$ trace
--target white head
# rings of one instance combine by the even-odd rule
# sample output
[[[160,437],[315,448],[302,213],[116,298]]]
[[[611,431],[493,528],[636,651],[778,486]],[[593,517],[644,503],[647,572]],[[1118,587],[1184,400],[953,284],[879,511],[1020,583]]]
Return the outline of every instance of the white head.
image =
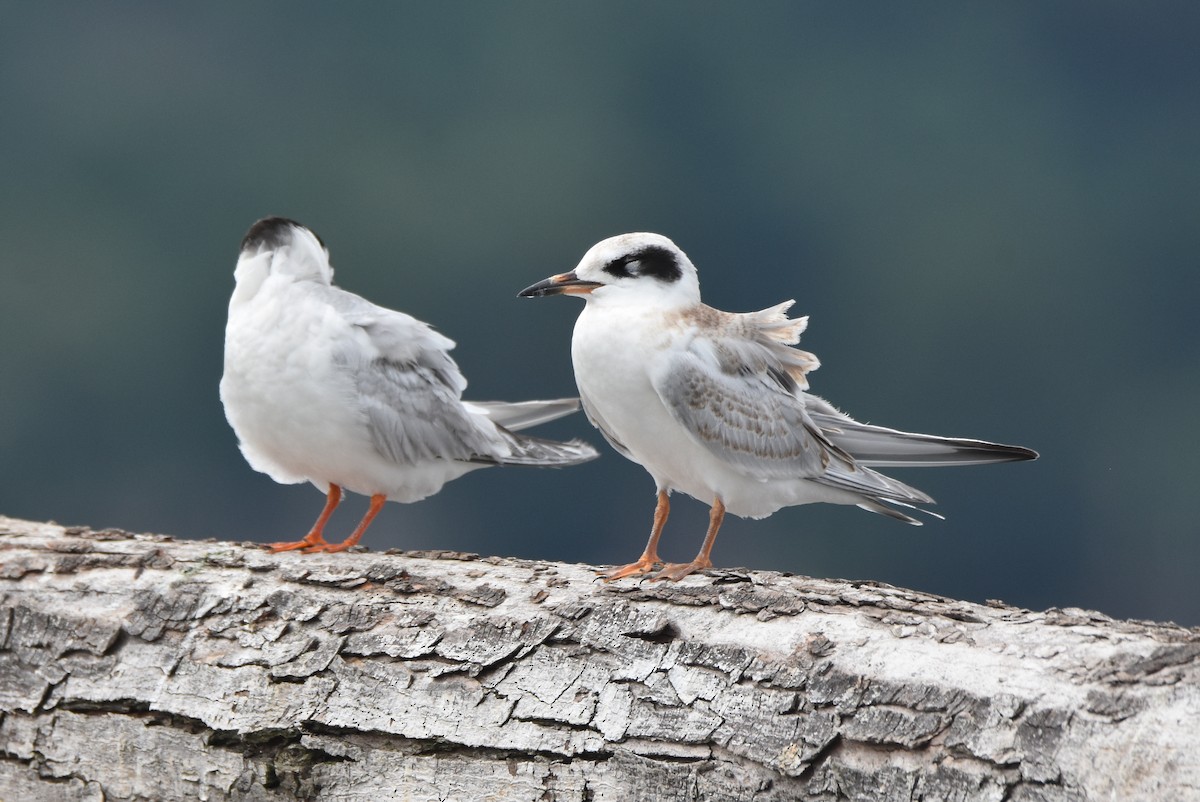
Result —
[[[308,228],[290,219],[279,217],[268,217],[255,222],[243,238],[235,275],[239,290],[253,294],[268,276],[286,276],[296,280],[309,280],[328,285],[332,283],[333,269],[329,261],[329,253],[322,240]]]
[[[701,300],[696,269],[686,255],[667,237],[652,233],[629,233],[605,239],[590,248],[573,271],[553,276],[520,292],[521,297],[539,297],[558,294],[582,295],[590,304],[646,304],[667,308],[693,305]]]

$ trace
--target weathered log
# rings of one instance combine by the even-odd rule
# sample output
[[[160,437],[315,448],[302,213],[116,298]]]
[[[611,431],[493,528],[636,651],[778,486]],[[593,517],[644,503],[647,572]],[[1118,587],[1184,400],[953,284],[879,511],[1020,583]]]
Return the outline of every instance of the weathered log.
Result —
[[[251,544],[176,541],[168,538],[0,519],[0,800],[13,801],[162,799],[475,800],[1179,800],[1200,798],[1200,632],[1165,624],[1121,621],[1076,609],[1037,612],[947,599],[874,583],[825,580],[760,571],[718,570],[677,583],[598,583],[587,566],[437,553],[270,554]]]

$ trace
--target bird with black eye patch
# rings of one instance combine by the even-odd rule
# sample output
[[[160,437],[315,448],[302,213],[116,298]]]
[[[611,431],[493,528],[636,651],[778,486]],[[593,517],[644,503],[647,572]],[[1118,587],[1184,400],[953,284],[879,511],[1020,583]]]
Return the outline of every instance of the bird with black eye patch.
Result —
[[[463,401],[466,382],[449,352],[455,343],[415,318],[377,305],[332,285],[333,271],[325,244],[309,229],[286,218],[272,217],[257,221],[243,238],[229,310],[220,394],[229,421],[250,466],[281,483],[309,482],[328,495],[323,512],[302,540],[271,544],[273,551],[340,552],[356,544],[386,501],[413,502],[437,493],[446,482],[483,467],[511,465],[561,467],[583,463],[599,455],[592,447],[580,441],[558,442],[518,434],[520,430],[570,414],[579,407],[577,398],[515,403]],[[322,537],[328,519],[341,500],[343,489],[371,497],[369,510],[346,540],[332,545]]]
[[[857,422],[808,390],[808,374],[820,365],[815,355],[795,348],[808,318],[787,318],[793,300],[754,313],[730,313],[702,304],[696,267],[670,239],[654,233],[630,233],[603,240],[588,250],[574,270],[545,279],[521,291],[520,296],[580,295],[586,302],[573,330],[572,353],[574,371],[585,414],[618,452],[643,466],[655,480],[657,501],[649,540],[639,560],[602,574],[608,581],[646,573],[661,565],[653,579],[676,580],[712,566],[711,551],[726,512],[759,519],[787,506],[818,502],[850,504],[917,526],[920,521],[903,511],[934,502],[927,494],[873,469],[879,467],[919,467],[980,464],[1037,458],[1031,449],[976,440],[911,433]],[[663,563],[656,550],[669,514],[669,495],[676,489],[711,505],[709,526],[698,554],[690,563]]]

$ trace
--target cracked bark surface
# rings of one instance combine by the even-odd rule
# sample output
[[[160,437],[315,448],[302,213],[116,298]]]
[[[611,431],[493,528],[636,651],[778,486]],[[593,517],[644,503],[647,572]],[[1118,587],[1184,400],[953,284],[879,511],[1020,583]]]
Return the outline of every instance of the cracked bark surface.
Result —
[[[1200,799],[1200,631],[1167,624],[1121,621],[1076,609],[1033,612],[1000,605],[977,605],[883,585],[734,570],[712,572],[674,584],[596,583],[588,566],[424,552],[271,555],[255,546],[63,527],[0,517],[0,800],[485,800],[1179,800]]]

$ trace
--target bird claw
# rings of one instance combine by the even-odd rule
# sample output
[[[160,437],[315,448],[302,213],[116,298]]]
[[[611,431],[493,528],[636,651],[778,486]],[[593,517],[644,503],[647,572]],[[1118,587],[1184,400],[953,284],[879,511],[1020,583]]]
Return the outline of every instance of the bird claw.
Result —
[[[661,561],[655,556],[645,556],[645,555],[636,562],[622,566],[608,572],[598,572],[598,577],[602,579],[606,582],[614,581],[628,576],[645,574],[651,571]]]
[[[265,545],[266,549],[272,553],[272,555],[276,555],[282,551],[302,551],[307,552],[313,545],[302,540],[296,540],[295,543],[269,543]]]
[[[287,542],[277,542],[264,545],[272,553],[276,553],[287,551],[299,550],[305,553],[309,553],[322,550],[322,546],[330,545],[321,538],[311,539],[307,537],[301,541]]]
[[[345,542],[335,543],[322,542],[322,543],[307,547],[303,549],[303,553],[309,554],[318,553],[334,553],[348,550],[354,544]]]
[[[666,563],[661,570],[649,578],[652,582],[669,580],[675,582],[698,571],[703,571],[712,567],[711,561],[694,561],[687,563]]]

